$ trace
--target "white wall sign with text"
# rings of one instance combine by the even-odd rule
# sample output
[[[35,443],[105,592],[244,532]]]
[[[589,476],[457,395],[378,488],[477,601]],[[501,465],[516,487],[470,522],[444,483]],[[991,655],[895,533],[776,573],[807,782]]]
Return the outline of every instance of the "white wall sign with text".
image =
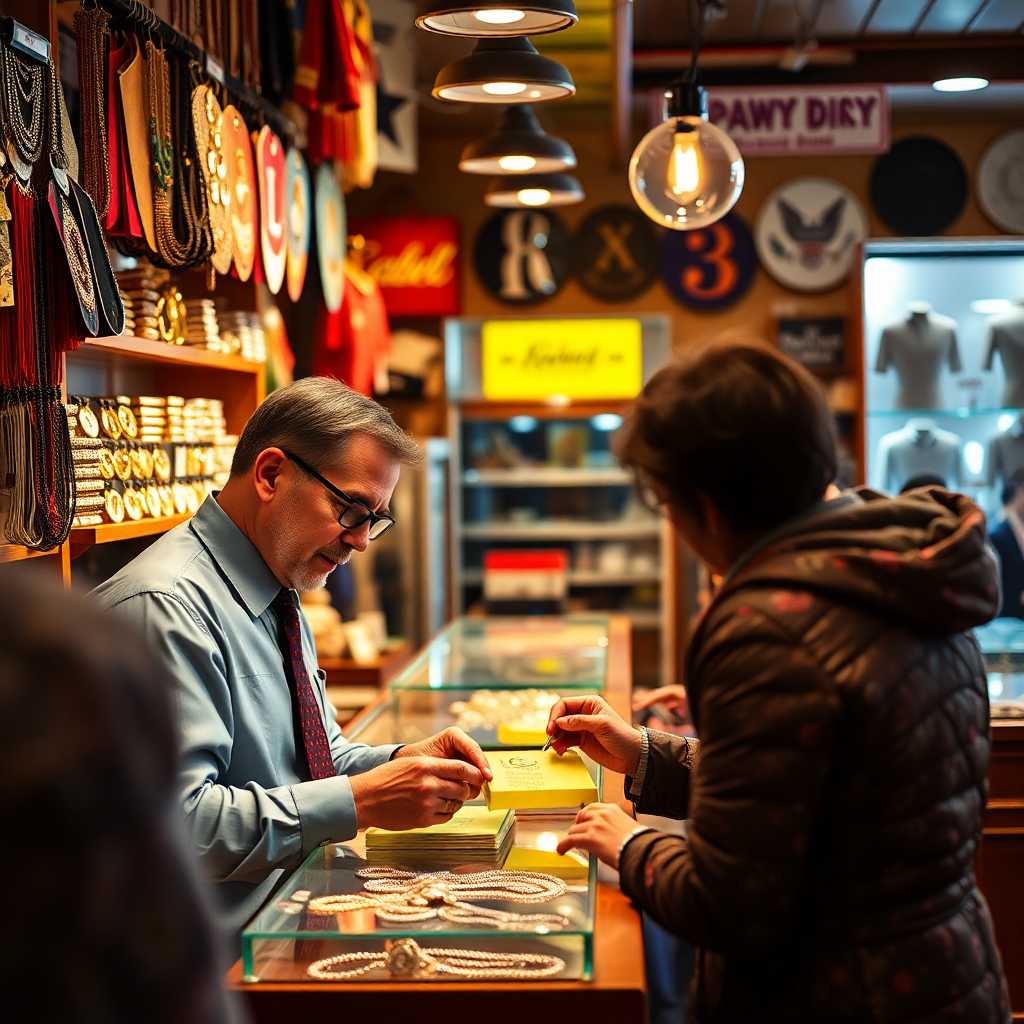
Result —
[[[728,133],[746,156],[821,153],[879,153],[888,150],[890,121],[888,99],[885,87],[880,85],[828,86],[713,88],[708,90],[709,120]]]

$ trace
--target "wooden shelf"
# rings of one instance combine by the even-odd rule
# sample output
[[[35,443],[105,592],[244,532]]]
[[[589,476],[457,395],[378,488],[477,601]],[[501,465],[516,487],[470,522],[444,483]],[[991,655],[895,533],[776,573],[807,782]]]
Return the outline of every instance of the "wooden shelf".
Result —
[[[161,534],[190,519],[190,514],[162,518],[147,518],[137,521],[126,521],[119,524],[103,524],[96,526],[73,529],[70,536],[71,557],[76,558],[94,545],[133,539]]]
[[[630,486],[633,482],[631,476],[623,470],[612,467],[574,469],[551,467],[529,467],[520,469],[507,469],[467,470],[463,476],[463,485],[468,486],[520,487],[559,487],[612,486]]]
[[[42,551],[17,545],[0,545],[0,563],[8,563],[41,557],[60,556],[60,546],[46,551]]]
[[[613,540],[655,537],[660,535],[662,527],[658,521],[637,523],[617,521],[610,522],[564,521],[542,521],[532,523],[480,523],[464,525],[462,529],[462,540],[559,540],[590,539]]]
[[[661,582],[662,575],[653,571],[647,572],[603,573],[599,571],[571,571],[566,575],[570,587],[599,587],[630,586]],[[483,584],[483,570],[465,570],[462,577],[463,585],[476,586]]]
[[[162,342],[126,336],[100,338],[86,338],[78,351],[69,355],[72,359],[79,355],[107,355],[152,363],[162,363],[180,366],[255,374],[263,374],[265,364],[237,356],[186,346],[176,346]]]

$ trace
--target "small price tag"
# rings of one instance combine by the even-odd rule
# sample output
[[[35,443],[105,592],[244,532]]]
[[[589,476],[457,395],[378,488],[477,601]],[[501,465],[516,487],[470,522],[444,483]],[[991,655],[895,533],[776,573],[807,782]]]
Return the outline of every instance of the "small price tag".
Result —
[[[209,76],[222,85],[225,83],[225,73],[223,65],[209,54],[206,57],[206,69]]]
[[[12,20],[12,45],[27,56],[45,63],[50,60],[50,43],[46,38],[34,32],[17,22]]]

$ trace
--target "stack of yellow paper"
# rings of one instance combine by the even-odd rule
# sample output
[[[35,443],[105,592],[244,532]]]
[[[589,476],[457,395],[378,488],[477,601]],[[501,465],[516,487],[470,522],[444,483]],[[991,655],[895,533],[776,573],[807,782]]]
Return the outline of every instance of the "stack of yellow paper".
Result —
[[[369,862],[402,865],[454,866],[479,863],[500,865],[504,860],[513,841],[514,814],[507,810],[491,810],[479,805],[462,806],[449,821],[426,827],[396,832],[374,827],[366,830],[366,855]]]
[[[484,794],[490,809],[510,808],[517,809],[558,809],[575,807],[598,800],[596,785],[590,773],[578,754],[571,750],[560,757],[552,750],[511,750],[490,752],[486,755],[494,778],[484,786]]]

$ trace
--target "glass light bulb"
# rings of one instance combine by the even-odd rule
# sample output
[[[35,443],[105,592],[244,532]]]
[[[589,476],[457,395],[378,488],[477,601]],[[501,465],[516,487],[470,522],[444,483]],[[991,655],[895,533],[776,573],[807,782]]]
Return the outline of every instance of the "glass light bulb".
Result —
[[[699,194],[703,172],[698,133],[689,126],[685,126],[686,130],[675,130],[672,150],[669,158],[667,180],[669,191],[682,203],[689,202]]]
[[[744,181],[744,164],[737,146],[727,134],[701,117],[689,116],[670,118],[647,133],[634,151],[629,164],[629,185],[637,205],[653,222],[674,230],[695,230],[714,223],[731,210],[741,194]]]
[[[528,188],[517,191],[517,198],[520,203],[527,206],[543,206],[550,202],[551,198],[551,193],[548,189],[540,188]]]
[[[486,24],[498,25],[512,24],[525,19],[525,12],[520,10],[508,9],[487,9],[474,12],[474,17],[479,21]]]
[[[502,170],[508,172],[524,172],[529,171],[535,168],[537,162],[534,157],[526,155],[510,155],[499,157],[498,164]]]
[[[985,88],[990,84],[987,79],[979,77],[960,77],[936,80],[932,84],[933,89],[942,92],[967,92],[980,90]]]
[[[490,95],[505,96],[515,95],[526,91],[526,85],[522,83],[510,82],[487,82],[482,85],[482,91]]]

